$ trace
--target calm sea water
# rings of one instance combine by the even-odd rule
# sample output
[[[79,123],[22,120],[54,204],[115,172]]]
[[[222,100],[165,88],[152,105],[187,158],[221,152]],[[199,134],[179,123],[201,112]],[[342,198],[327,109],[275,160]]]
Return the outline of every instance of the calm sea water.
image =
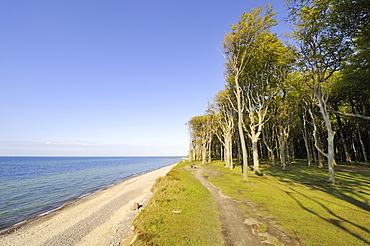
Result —
[[[180,161],[180,157],[175,157],[171,158],[167,157],[0,157],[0,230],[7,228],[25,220],[57,208],[79,198],[86,196],[120,181],[124,180],[136,175],[157,169]]]

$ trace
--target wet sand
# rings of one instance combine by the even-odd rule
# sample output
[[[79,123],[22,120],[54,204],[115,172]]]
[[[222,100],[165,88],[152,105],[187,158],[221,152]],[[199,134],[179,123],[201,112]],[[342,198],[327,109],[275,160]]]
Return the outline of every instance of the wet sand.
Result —
[[[131,208],[135,202],[145,206],[152,195],[151,188],[158,177],[165,176],[175,164],[131,178],[114,185],[94,194],[87,198],[79,200],[66,206],[61,209],[46,215],[35,218],[8,234],[0,235],[0,245],[7,246],[25,246],[48,245],[56,246],[61,245],[65,246],[69,245],[88,246],[97,245],[101,246],[110,245],[126,245],[133,233],[132,228],[132,222],[139,212],[138,210],[132,212]]]

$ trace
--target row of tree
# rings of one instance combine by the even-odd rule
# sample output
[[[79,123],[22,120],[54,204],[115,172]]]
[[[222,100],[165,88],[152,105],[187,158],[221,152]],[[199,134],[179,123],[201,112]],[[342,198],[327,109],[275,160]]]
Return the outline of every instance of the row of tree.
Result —
[[[320,167],[328,167],[329,182],[335,183],[335,159],[349,162],[358,161],[368,162],[370,150],[370,17],[370,5],[368,0],[296,0],[288,3],[290,13],[289,19],[295,26],[290,43],[281,41],[276,34],[271,32],[271,27],[277,25],[272,5],[253,9],[248,13],[244,12],[236,24],[231,25],[231,31],[224,36],[222,55],[225,59],[225,89],[218,92],[205,114],[191,118],[188,123],[190,138],[189,159],[205,162],[215,158],[223,159],[227,168],[233,168],[235,158],[243,165],[243,179],[248,180],[248,163],[253,164],[253,173],[260,174],[259,161],[261,157],[270,159],[274,165],[279,161],[283,169],[293,158],[305,158],[309,167],[315,163]]]

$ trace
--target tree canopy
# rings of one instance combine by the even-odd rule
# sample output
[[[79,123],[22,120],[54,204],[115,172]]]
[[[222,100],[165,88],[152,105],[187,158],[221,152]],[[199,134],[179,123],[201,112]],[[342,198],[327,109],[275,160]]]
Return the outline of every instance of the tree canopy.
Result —
[[[207,148],[192,144],[190,150],[193,159],[205,159],[203,151],[207,152],[209,159],[216,158],[225,160],[226,167],[230,168],[239,163],[243,165],[243,179],[248,180],[247,171],[250,164],[255,174],[263,175],[259,169],[259,158],[269,158],[274,166],[278,161],[283,169],[287,169],[287,164],[296,158],[307,159],[307,166],[328,167],[328,182],[335,183],[334,167],[337,161],[356,162],[367,162],[370,150],[370,23],[370,6],[368,0],[295,0],[287,2],[290,22],[294,25],[291,36],[294,45],[286,45],[276,34],[271,32],[271,27],[278,24],[272,6],[259,7],[241,14],[237,23],[231,25],[231,31],[226,33],[222,44],[225,61],[225,89],[219,92],[204,115],[193,117],[189,122],[191,141],[203,142],[199,138],[207,142]],[[203,149],[198,153],[195,149]],[[198,131],[203,133],[193,134]]]

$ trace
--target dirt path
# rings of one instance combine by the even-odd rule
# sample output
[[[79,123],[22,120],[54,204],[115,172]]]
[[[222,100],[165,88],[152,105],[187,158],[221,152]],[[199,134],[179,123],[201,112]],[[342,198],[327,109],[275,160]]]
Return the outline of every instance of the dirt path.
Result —
[[[221,215],[220,215],[222,223],[222,232],[226,246],[238,246],[271,245],[287,245],[291,246],[300,244],[299,240],[286,234],[280,230],[275,220],[259,215],[245,217],[239,208],[238,203],[242,202],[247,205],[250,210],[255,214],[257,214],[258,206],[248,201],[237,201],[223,194],[220,189],[214,186],[207,180],[208,176],[214,175],[216,176],[222,174],[215,170],[210,171],[203,168],[202,166],[198,165],[193,170],[194,175],[210,192],[214,197]]]
[[[222,227],[222,233],[225,241],[224,245],[230,246],[233,245],[237,246],[256,245],[260,245],[258,240],[252,232],[251,228],[247,227],[243,222],[244,221],[243,216],[240,212],[235,203],[230,197],[223,195],[221,191],[216,187],[211,184],[202,174],[206,172],[202,167],[198,165],[193,173],[196,178],[207,188],[214,197],[221,215]]]
[[[142,175],[141,175],[119,183],[95,194],[88,198],[75,202],[56,212],[33,220],[25,225],[10,233],[0,236],[0,245],[5,246],[29,246],[48,245],[57,246],[61,245],[65,246],[72,245],[85,246],[126,245],[122,242],[122,238],[131,236],[133,233],[130,229],[138,211],[130,211],[134,201],[145,205],[149,200],[152,194],[150,190],[157,178],[164,175],[175,165],[171,165]]]

